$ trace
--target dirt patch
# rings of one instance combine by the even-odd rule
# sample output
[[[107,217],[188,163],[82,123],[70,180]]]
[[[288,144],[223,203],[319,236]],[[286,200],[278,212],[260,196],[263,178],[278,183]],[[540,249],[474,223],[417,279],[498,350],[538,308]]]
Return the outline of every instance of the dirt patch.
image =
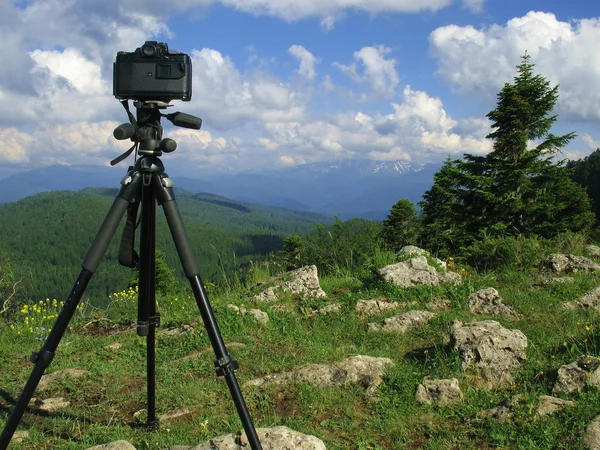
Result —
[[[296,392],[287,390],[278,390],[272,395],[273,401],[273,407],[277,414],[284,419],[293,418],[301,415],[302,411],[296,396]]]
[[[107,336],[119,334],[125,334],[133,331],[135,327],[131,324],[121,324],[106,318],[98,318],[88,322],[85,324],[74,329],[74,333],[81,335],[94,336]]]

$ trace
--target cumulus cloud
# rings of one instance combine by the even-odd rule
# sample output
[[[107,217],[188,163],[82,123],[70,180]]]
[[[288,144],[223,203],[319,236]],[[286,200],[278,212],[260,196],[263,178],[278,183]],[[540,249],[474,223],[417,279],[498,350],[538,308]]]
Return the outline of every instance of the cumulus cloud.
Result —
[[[505,25],[495,25],[485,28],[451,25],[435,29],[429,37],[431,52],[438,60],[438,74],[461,93],[486,98],[490,104],[505,82],[511,82],[516,73],[515,66],[519,64],[521,56],[527,51],[536,66],[535,70],[555,84],[560,84],[558,111],[563,119],[580,120],[600,120],[600,68],[600,55],[597,50],[597,44],[600,40],[600,19],[583,19],[566,22],[559,21],[553,14],[533,11],[524,16],[509,20]]]
[[[300,63],[300,67],[298,71],[298,74],[303,77],[310,81],[314,80],[316,76],[316,71],[315,66],[319,60],[311,53],[302,46],[298,45],[293,45],[288,49],[288,53],[296,58]]]
[[[356,82],[368,82],[374,94],[386,97],[390,97],[394,95],[396,89],[400,82],[400,78],[396,70],[396,59],[385,59],[385,55],[392,50],[382,45],[375,47],[364,47],[353,54],[354,58],[357,62],[350,65],[345,65],[335,61],[333,65]],[[363,73],[359,73],[361,68]]]

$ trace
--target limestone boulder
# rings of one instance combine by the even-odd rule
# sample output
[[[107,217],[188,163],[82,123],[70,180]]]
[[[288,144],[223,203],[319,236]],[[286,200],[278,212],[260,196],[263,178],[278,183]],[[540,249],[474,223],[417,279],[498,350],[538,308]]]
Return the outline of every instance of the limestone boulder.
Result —
[[[415,311],[409,311],[386,319],[380,323],[368,323],[369,331],[379,331],[399,333],[405,333],[413,329],[427,324],[435,315],[434,313],[427,311],[413,310]]]
[[[315,436],[303,434],[284,426],[278,426],[271,428],[257,428],[256,431],[263,450],[326,450],[325,444]],[[239,431],[241,432],[224,435],[200,444],[194,447],[188,446],[181,446],[171,447],[165,450],[245,450],[251,448],[248,441],[245,431]]]
[[[549,269],[555,273],[574,272],[580,271],[581,272],[592,272],[600,270],[600,265],[587,257],[573,255],[557,254],[551,254],[546,260],[546,264]]]
[[[582,443],[585,448],[592,450],[600,450],[600,416],[596,416],[587,426],[584,435]]]
[[[452,327],[452,338],[455,349],[459,352],[462,362],[462,368],[469,376],[475,387],[483,389],[505,389],[511,387],[514,383],[513,373],[526,358],[527,337],[519,330],[513,330],[505,328],[498,322],[489,320],[464,324],[459,321],[455,322]]]
[[[136,450],[134,446],[128,442],[123,440],[118,440],[120,441],[116,441],[106,444],[98,445],[96,446],[90,447],[86,450]]]
[[[269,321],[269,317],[267,313],[261,310],[257,309],[249,309],[242,306],[238,307],[238,306],[232,304],[228,304],[228,308],[233,310],[243,316],[247,315],[251,317],[258,323],[262,325],[266,325]]]
[[[558,370],[558,376],[552,391],[552,395],[570,394],[576,392],[580,392],[587,386],[591,386],[600,387],[600,360],[594,356],[584,355],[577,360],[570,364],[561,366]]]
[[[461,276],[451,271],[438,271],[435,267],[431,266],[425,256],[416,256],[404,261],[390,265],[378,270],[377,275],[387,282],[402,288],[407,288],[417,286],[436,286],[440,284],[452,284],[460,282]]]
[[[320,387],[341,387],[349,385],[360,385],[370,395],[375,393],[377,388],[381,382],[383,373],[386,367],[393,365],[392,359],[359,355],[354,355],[330,364],[311,364],[305,365],[288,372],[273,374],[246,382],[246,386],[264,387],[270,385],[275,385],[293,382],[308,383]]]
[[[321,298],[325,298],[326,294],[320,286],[317,268],[314,264],[310,266],[306,266],[296,270],[288,272],[282,276],[276,277],[269,281],[268,284],[274,284],[252,297],[253,300],[259,302],[270,302],[277,301],[281,296],[283,292],[299,296],[304,299]]]
[[[427,377],[417,386],[416,399],[418,402],[432,405],[433,404],[440,406],[448,406],[462,403],[464,396],[459,385],[458,379],[454,378],[450,379],[439,379],[437,380]]]
[[[596,257],[600,257],[600,247],[595,245],[587,245],[584,250],[584,253],[589,256]]]
[[[382,297],[377,299],[362,299],[358,300],[355,309],[358,316],[363,317],[367,317],[375,315],[384,314],[393,311],[401,306],[398,302],[391,302],[387,299]]]
[[[499,315],[511,317],[517,317],[518,314],[512,307],[508,306],[504,303],[503,299],[495,288],[492,287],[483,289],[471,294],[468,299],[468,303],[471,313],[482,315]]]

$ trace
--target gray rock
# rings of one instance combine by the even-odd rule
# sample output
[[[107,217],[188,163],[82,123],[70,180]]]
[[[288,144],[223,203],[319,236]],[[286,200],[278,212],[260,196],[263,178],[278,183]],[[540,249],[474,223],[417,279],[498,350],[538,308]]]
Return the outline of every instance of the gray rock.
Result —
[[[518,403],[523,401],[523,395],[516,395],[504,401],[500,404],[494,407],[487,410],[481,411],[476,414],[476,418],[483,419],[491,418],[495,420],[500,422],[504,422],[510,420],[514,417],[515,409]]]
[[[455,322],[452,327],[452,336],[454,343],[454,347],[459,353],[462,360],[462,369],[467,372],[476,387],[484,389],[503,389],[511,387],[515,382],[511,373],[517,369],[526,358],[525,349],[527,345],[527,337],[520,331],[503,328],[497,321],[487,320],[465,324],[459,321]]]
[[[600,360],[592,356],[584,355],[574,362],[570,364],[561,366],[558,370],[558,376],[552,391],[552,395],[568,394],[582,391],[587,385],[591,386],[600,387]]]
[[[315,298],[325,298],[326,294],[321,288],[319,282],[317,268],[314,264],[287,273],[268,281],[278,286],[272,286],[252,297],[252,300],[259,302],[272,302],[280,299],[280,292],[285,292],[300,296],[304,299]]]
[[[455,405],[460,403],[464,400],[464,396],[460,388],[458,380],[457,378],[436,380],[427,377],[417,386],[416,399],[419,403],[434,404],[441,406]]]
[[[593,450],[600,450],[600,416],[597,416],[590,422],[586,428],[582,443],[584,447]]]
[[[468,299],[468,303],[471,313],[475,314],[490,315],[500,315],[512,317],[517,317],[518,313],[512,308],[504,304],[502,298],[496,289],[492,287],[485,289],[483,289],[471,294]]]
[[[309,364],[295,369],[289,372],[268,375],[245,383],[246,386],[262,387],[273,384],[282,384],[291,382],[308,383],[320,387],[341,387],[353,384],[357,384],[365,388],[367,394],[374,394],[378,386],[382,381],[381,377],[386,366],[393,365],[392,359],[358,355],[352,355],[340,361],[329,364]]]
[[[580,308],[589,308],[594,309],[600,312],[600,286],[583,295],[582,297],[573,303],[570,302],[564,305],[569,309]]]
[[[14,432],[11,442],[20,443],[21,443],[25,440],[29,439],[29,432],[25,430],[18,430]]]
[[[395,302],[391,302],[386,298],[382,297],[377,299],[362,299],[358,300],[355,309],[357,313],[361,317],[368,317],[374,315],[383,314],[394,310],[401,306],[400,304]]]
[[[429,310],[438,311],[443,310],[447,310],[451,308],[451,301],[448,299],[439,299],[429,302],[425,307]]]
[[[93,375],[90,371],[82,369],[62,369],[42,376],[38,385],[38,390],[43,390],[49,388],[51,384],[60,379],[67,378],[79,378],[85,375]]]
[[[416,256],[405,261],[390,265],[378,270],[378,275],[386,281],[402,288],[405,288],[422,285],[429,286],[435,286],[441,284],[448,284],[459,283],[461,276],[453,272],[438,272],[434,267],[429,265],[425,256]]]
[[[256,431],[263,450],[326,450],[324,443],[315,436],[302,434],[284,426],[278,426],[271,428],[257,428]],[[249,449],[249,444],[245,431],[224,435],[210,440],[194,447],[171,447],[166,450],[242,450]]]
[[[432,257],[428,251],[415,246],[410,246],[410,245],[402,248],[397,254],[397,258],[403,258],[407,256],[423,256],[428,257],[441,267],[444,271],[448,268],[445,262],[437,258]]]
[[[233,310],[244,316],[244,315],[248,315],[252,317],[258,324],[264,325],[269,322],[269,318],[267,313],[261,310],[257,309],[248,309],[244,307],[238,307],[232,304],[228,304],[228,308]]]
[[[600,270],[600,265],[588,258],[581,256],[558,254],[552,254],[546,259],[546,264],[550,269],[556,273],[579,271],[584,272],[592,272]]]
[[[386,319],[380,323],[369,323],[368,325],[369,331],[380,331],[401,333],[405,333],[419,326],[427,324],[435,315],[433,312],[415,310],[403,313]]]
[[[576,402],[561,399],[552,396],[548,396],[544,395],[539,397],[538,407],[536,412],[537,417],[542,417],[547,415],[552,414],[561,410],[566,406],[573,406]]]
[[[120,441],[116,441],[106,444],[99,445],[91,447],[86,450],[136,450],[135,447],[128,442],[123,440],[118,440]]]
[[[57,397],[55,398],[42,399],[34,398],[31,399],[30,404],[36,409],[41,412],[46,413],[51,413],[63,408],[69,407],[70,403],[62,397]]]
[[[333,313],[337,313],[341,312],[342,308],[341,304],[337,303],[332,303],[316,310],[313,310],[308,313],[308,316],[311,317],[319,315],[325,315]]]
[[[600,247],[599,247],[595,245],[587,245],[584,250],[585,254],[591,256],[596,257],[600,257]]]

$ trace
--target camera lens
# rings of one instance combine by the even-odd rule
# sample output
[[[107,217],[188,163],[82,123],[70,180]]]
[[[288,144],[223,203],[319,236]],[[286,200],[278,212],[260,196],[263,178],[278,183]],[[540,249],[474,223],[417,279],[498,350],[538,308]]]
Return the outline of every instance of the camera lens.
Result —
[[[143,45],[142,50],[143,54],[148,57],[152,57],[156,55],[157,51],[157,50],[156,46],[152,45],[153,44]]]

